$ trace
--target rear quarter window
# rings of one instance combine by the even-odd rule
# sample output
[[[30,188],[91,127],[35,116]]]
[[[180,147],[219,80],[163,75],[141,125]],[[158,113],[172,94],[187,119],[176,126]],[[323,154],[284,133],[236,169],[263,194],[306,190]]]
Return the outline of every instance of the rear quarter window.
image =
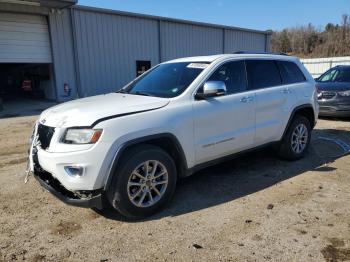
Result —
[[[277,61],[277,64],[279,68],[281,74],[282,80],[284,84],[290,84],[302,82],[306,81],[306,79],[304,75],[300,69],[294,62],[286,61]]]
[[[281,77],[275,61],[271,60],[247,60],[246,63],[248,82],[248,86],[250,90],[276,86],[282,84]]]

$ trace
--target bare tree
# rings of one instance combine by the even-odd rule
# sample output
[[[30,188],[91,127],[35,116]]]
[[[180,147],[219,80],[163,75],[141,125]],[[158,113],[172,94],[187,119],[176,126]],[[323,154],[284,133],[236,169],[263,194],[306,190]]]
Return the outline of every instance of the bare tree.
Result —
[[[340,25],[329,23],[321,30],[314,27],[311,23],[306,26],[302,26],[284,29],[280,31],[273,32],[271,42],[272,50],[276,52],[284,52],[302,57],[318,57],[341,56],[350,55],[350,20],[348,14],[343,14]]]

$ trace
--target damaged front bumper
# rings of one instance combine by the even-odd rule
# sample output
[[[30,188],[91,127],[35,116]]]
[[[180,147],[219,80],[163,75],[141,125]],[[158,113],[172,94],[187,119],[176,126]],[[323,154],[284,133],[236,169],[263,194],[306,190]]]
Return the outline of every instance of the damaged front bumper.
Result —
[[[36,123],[33,129],[33,133],[30,142],[30,146],[29,150],[27,174],[25,182],[28,180],[28,177],[31,173],[41,185],[45,189],[62,201],[70,205],[88,208],[95,208],[102,209],[102,200],[103,190],[101,189],[82,190],[74,189],[78,187],[84,188],[84,182],[83,186],[70,183],[73,179],[68,178],[66,182],[63,178],[65,176],[56,176],[52,170],[56,171],[56,161],[59,157],[57,154],[53,155],[48,154],[45,150],[42,149],[38,138],[38,123]],[[63,155],[61,161],[65,163],[67,159],[72,159],[72,155]],[[39,159],[41,155],[43,159]],[[46,164],[49,168],[45,167]]]
[[[49,173],[39,168],[35,167],[34,172],[34,176],[42,187],[48,191],[60,200],[69,205],[87,208],[95,208],[102,209],[102,190],[81,191],[77,191],[73,192],[67,189],[55,178]]]

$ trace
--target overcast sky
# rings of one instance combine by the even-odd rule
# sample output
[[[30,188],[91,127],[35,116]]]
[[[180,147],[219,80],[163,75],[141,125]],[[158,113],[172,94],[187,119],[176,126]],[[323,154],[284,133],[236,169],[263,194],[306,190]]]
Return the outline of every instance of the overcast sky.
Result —
[[[264,0],[211,0],[213,1],[205,0],[139,0],[77,0],[80,5],[92,6],[111,9],[161,16],[219,24],[264,30],[270,29],[274,30],[278,30],[289,27],[311,23],[318,27],[323,27],[329,22],[336,23],[340,23],[341,16],[346,13],[350,15],[350,0]]]

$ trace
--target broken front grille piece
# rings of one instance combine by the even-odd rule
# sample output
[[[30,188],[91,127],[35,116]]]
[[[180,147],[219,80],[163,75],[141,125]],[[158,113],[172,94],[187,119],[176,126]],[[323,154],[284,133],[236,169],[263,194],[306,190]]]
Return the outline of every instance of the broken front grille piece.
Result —
[[[55,131],[55,129],[56,128],[47,126],[40,124],[38,126],[38,139],[40,143],[41,148],[45,150],[46,149],[49,147],[50,143]]]

